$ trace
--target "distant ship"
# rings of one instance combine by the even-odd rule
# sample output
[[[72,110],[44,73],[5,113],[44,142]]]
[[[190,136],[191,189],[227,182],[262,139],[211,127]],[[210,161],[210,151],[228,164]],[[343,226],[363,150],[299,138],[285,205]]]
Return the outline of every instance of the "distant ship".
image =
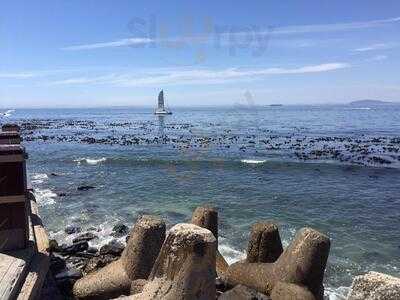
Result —
[[[282,104],[271,104],[268,106],[275,107],[280,107],[284,105]]]
[[[168,115],[172,114],[172,112],[165,108],[164,94],[162,89],[158,96],[158,106],[156,110],[155,109],[155,114],[160,115]]]

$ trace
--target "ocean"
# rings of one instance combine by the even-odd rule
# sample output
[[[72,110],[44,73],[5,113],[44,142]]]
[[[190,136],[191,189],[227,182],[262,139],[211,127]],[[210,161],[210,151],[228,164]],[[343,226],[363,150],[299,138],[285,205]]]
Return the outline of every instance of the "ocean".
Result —
[[[400,106],[392,105],[369,107],[333,106],[292,106],[272,107],[238,106],[214,108],[175,108],[172,116],[156,117],[150,108],[44,109],[16,110],[2,122],[18,122],[23,128],[24,143],[29,154],[28,173],[39,203],[41,216],[51,236],[62,242],[71,241],[74,235],[66,236],[64,230],[67,225],[79,225],[84,231],[95,228],[102,237],[101,243],[106,243],[113,226],[120,222],[131,226],[140,214],[154,214],[163,217],[169,226],[189,220],[194,209],[205,202],[218,208],[220,220],[220,251],[230,263],[245,257],[250,225],[261,220],[272,220],[278,224],[283,243],[286,247],[299,229],[308,225],[331,237],[331,249],[325,278],[326,296],[330,299],[343,299],[354,276],[372,270],[400,276]],[[95,187],[85,192],[76,189],[83,185]]]

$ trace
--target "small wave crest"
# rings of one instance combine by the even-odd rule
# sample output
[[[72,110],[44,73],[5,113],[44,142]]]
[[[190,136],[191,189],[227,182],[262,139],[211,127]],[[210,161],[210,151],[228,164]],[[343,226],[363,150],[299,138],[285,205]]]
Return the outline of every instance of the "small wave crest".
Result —
[[[74,162],[77,162],[79,166],[82,162],[84,162],[90,165],[96,165],[107,160],[107,158],[103,157],[101,158],[97,158],[99,159],[93,158],[79,158],[74,160]]]
[[[246,258],[246,257],[245,253],[235,249],[229,245],[225,243],[224,242],[222,238],[220,242],[218,248],[221,254],[226,260],[228,264],[231,264],[240,260],[242,260]]]
[[[34,184],[40,184],[44,182],[44,181],[48,179],[48,178],[47,174],[41,173],[36,173],[38,174],[33,174],[31,178],[31,182]]]
[[[266,162],[266,160],[249,159],[242,159],[241,161],[242,163],[251,164],[262,164]]]
[[[34,192],[36,199],[37,203],[41,206],[51,205],[56,203],[55,199],[57,196],[58,195],[49,189],[35,189]]]

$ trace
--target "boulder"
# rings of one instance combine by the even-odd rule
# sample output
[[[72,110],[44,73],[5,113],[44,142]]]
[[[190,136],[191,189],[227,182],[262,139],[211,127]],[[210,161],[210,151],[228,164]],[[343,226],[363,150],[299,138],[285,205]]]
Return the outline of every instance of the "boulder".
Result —
[[[394,277],[389,275],[376,272],[368,272],[367,274],[355,277],[353,281],[349,295],[347,300],[395,300],[400,299],[400,278]]]
[[[88,260],[83,269],[84,274],[88,274],[92,272],[96,271],[101,268],[118,259],[115,256],[111,255],[101,255],[103,256],[94,257]]]
[[[81,232],[81,228],[79,226],[75,225],[68,225],[65,229],[65,233],[70,235],[71,234],[77,233]]]
[[[217,241],[218,246],[218,212],[215,208],[207,206],[203,207],[197,207],[193,213],[191,220],[191,223],[209,230],[212,232]],[[223,277],[229,265],[224,258],[220,253],[217,245],[216,262],[216,272],[219,277]]]
[[[218,299],[219,300],[270,300],[271,298],[265,295],[260,293],[255,290],[250,288],[243,285],[237,285],[232,289],[222,294],[221,295]]]
[[[248,245],[246,261],[250,263],[272,263],[276,261],[282,253],[283,249],[279,233],[278,228],[274,223],[268,222],[258,222],[253,225],[251,230],[250,237]]]
[[[123,251],[125,247],[122,243],[116,240],[112,240],[107,244],[102,246],[99,251],[101,255],[107,255],[107,254],[116,256],[120,256]]]
[[[67,245],[63,244],[64,245],[59,246],[58,250],[54,252],[60,252],[64,255],[69,255],[74,254],[87,250],[89,246],[88,243],[89,242],[83,241],[82,242],[78,242],[71,245]]]
[[[171,228],[155,263],[147,282],[144,286],[142,292],[129,297],[129,299],[142,300],[159,299],[170,300],[215,299],[216,295],[215,280],[215,265],[217,244],[216,239],[210,230],[191,224],[178,224]]]
[[[322,282],[330,248],[330,241],[328,237],[310,228],[303,228],[297,232],[294,240],[278,259],[275,263],[256,263],[240,262],[230,265],[226,273],[226,278],[228,285],[234,286],[238,284],[242,284],[255,289],[260,292],[265,294],[270,295],[274,287],[279,281],[301,285],[309,289],[316,299],[323,299],[323,287]]]
[[[88,241],[98,238],[98,236],[90,232],[85,232],[87,233],[82,234],[77,237],[73,239],[73,243],[78,243],[84,241]]]
[[[278,282],[275,286],[273,290],[272,289],[271,298],[273,300],[315,300],[314,296],[307,288],[294,284],[282,282]]]
[[[131,232],[131,237],[120,258],[100,269],[87,275],[75,283],[73,287],[73,294],[76,299],[108,299],[118,297],[122,295],[129,295],[132,281],[139,279],[145,279],[148,277],[152,267],[161,247],[165,237],[165,223],[161,220],[157,218],[149,216],[144,216],[138,219]]]
[[[112,230],[111,236],[118,238],[127,235],[129,233],[129,229],[125,224],[119,223],[114,226]]]

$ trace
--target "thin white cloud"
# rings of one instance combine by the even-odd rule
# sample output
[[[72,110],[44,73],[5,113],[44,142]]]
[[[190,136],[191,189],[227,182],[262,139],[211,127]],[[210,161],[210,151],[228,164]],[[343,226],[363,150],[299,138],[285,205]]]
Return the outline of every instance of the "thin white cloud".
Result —
[[[0,79],[24,79],[31,78],[37,76],[33,73],[22,72],[20,73],[0,73]]]
[[[145,38],[129,38],[125,39],[122,39],[110,42],[106,42],[89,44],[70,46],[62,48],[62,50],[86,50],[104,48],[109,48],[118,47],[129,46],[142,45],[150,43],[155,41],[153,39]]]
[[[285,27],[279,27],[272,31],[275,34],[289,34],[312,33],[325,32],[344,31],[362,29],[369,28],[373,28],[394,23],[400,23],[400,17],[395,17],[397,18],[392,18],[362,22],[335,23],[331,24],[311,25],[289,26]]]
[[[262,36],[292,35],[299,34],[315,33],[334,32],[355,30],[379,27],[400,22],[400,17],[360,22],[337,23],[329,24],[315,24],[305,25],[283,26],[271,26],[266,30],[261,30],[250,27],[248,31],[231,32],[229,26],[216,26],[208,35],[192,36],[169,38],[158,38],[154,39],[146,38],[137,38],[139,37],[121,39],[113,41],[79,45],[68,46],[60,49],[73,51],[84,50],[88,50],[106,48],[111,48],[144,45],[154,43],[176,44],[181,45],[186,42],[193,43],[200,43],[209,42],[216,38],[220,38],[225,39],[234,36],[240,37],[252,34],[259,38]]]
[[[327,63],[323,64],[306,66],[295,68],[275,68],[253,69],[235,69],[235,68],[219,70],[207,69],[178,69],[150,71],[140,74],[113,74],[102,76],[70,78],[62,80],[54,81],[50,85],[75,85],[88,84],[107,85],[131,87],[132,86],[141,87],[145,86],[176,85],[200,85],[213,84],[232,83],[242,81],[253,81],[262,79],[266,76],[275,75],[282,75],[305,74],[327,72],[351,67],[346,63],[335,62],[337,63]]]
[[[377,55],[375,56],[374,56],[368,59],[367,61],[382,61],[387,59],[389,57],[385,55]]]
[[[383,43],[378,43],[374,44],[364,47],[353,49],[354,52],[366,52],[370,51],[379,50],[389,49],[395,47],[396,45],[392,43],[393,44]]]

